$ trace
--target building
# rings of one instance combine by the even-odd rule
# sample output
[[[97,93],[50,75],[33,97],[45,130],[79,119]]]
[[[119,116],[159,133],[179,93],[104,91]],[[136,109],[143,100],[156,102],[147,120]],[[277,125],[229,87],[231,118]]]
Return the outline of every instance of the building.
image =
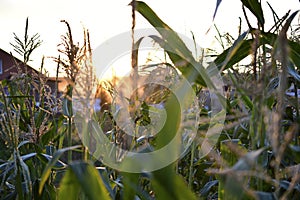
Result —
[[[12,76],[13,75],[19,73],[31,74],[35,74],[41,77],[45,77],[47,80],[46,84],[47,83],[50,87],[54,94],[56,90],[56,78],[54,77],[47,77],[47,78],[41,73],[37,70],[24,63],[17,58],[16,57],[0,48],[0,81],[5,80],[9,80]],[[58,95],[60,96],[64,91],[68,83],[67,79],[62,77],[59,77],[57,81],[58,81]]]
[[[23,73],[33,73],[31,72],[39,73],[39,72],[28,65],[25,64],[21,61],[13,56],[9,53],[0,48],[0,80],[3,80],[8,79],[14,74],[19,72],[19,70],[22,70]]]

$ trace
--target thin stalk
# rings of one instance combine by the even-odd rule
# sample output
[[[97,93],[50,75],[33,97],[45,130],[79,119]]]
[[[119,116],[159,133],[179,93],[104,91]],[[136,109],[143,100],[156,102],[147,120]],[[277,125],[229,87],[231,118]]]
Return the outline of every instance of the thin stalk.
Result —
[[[219,30],[215,24],[214,25],[214,26],[217,32],[219,38],[215,37],[219,42],[220,46],[221,44],[222,50],[225,50],[225,46],[222,39],[222,35],[221,35]]]
[[[138,59],[135,53],[135,51],[138,51],[135,48],[135,42],[134,38],[135,32],[136,19],[135,12],[136,2],[137,1],[133,0],[131,5],[132,7],[132,18],[131,37],[132,42],[131,53],[131,65],[133,72],[133,91],[135,91],[134,95],[133,104],[134,110],[137,109],[136,102],[139,99],[138,94],[138,81],[139,77],[138,72]],[[139,124],[135,124],[135,135],[134,140],[133,140],[131,145],[135,144],[134,142],[136,138],[136,134],[138,129]],[[136,115],[135,117],[137,117]]]
[[[83,159],[84,161],[88,161],[89,159],[88,148],[85,146],[83,146],[83,152],[84,154]]]
[[[261,80],[263,85],[261,97],[259,101],[259,109],[262,111],[264,110],[267,93],[269,75],[272,74],[272,67],[267,65],[267,61],[266,57],[267,53],[265,44],[263,44],[262,47],[262,62],[263,63],[259,62],[259,70],[261,77],[259,77],[259,80]],[[264,122],[265,114],[264,112],[257,112],[259,113],[258,124],[258,128],[259,140],[260,140],[259,144],[260,144],[258,148],[260,148],[265,147],[266,133],[265,123]],[[262,179],[258,178],[256,178],[257,186],[257,190],[262,191],[263,189],[263,183]],[[264,25],[259,23],[258,21],[258,26],[261,32],[264,32]],[[258,159],[258,163],[262,165],[264,161],[262,157]],[[257,40],[256,41],[256,45],[260,44],[259,39],[259,35],[256,35]]]
[[[275,167],[274,165],[275,173],[275,177],[276,181],[280,182],[280,173],[281,157],[279,154],[279,149],[280,145],[283,140],[282,128],[282,124],[281,123],[283,118],[283,114],[285,110],[285,99],[284,99],[286,88],[287,90],[287,77],[288,73],[287,69],[288,63],[287,57],[288,59],[288,49],[287,47],[288,43],[286,34],[285,30],[285,26],[279,34],[278,38],[279,48],[281,53],[279,59],[281,63],[281,70],[280,85],[278,99],[278,104],[276,112],[277,118],[276,116],[275,126],[275,130],[273,134],[274,139],[273,139],[275,144],[273,149],[275,156]],[[280,190],[280,186],[276,186],[275,194],[279,196]]]
[[[260,66],[261,75],[260,80],[261,78],[263,87],[262,89],[262,98],[259,100],[260,104],[259,109],[262,111],[264,108],[266,98],[267,99],[266,95],[267,96],[268,89],[267,88],[269,78],[269,74],[272,74],[272,67],[267,65],[266,56],[267,52],[266,51],[266,47],[264,43],[262,46],[262,66]],[[265,117],[263,112],[260,112],[259,115],[259,124],[260,142],[260,147],[258,148],[264,147],[264,145],[266,137],[265,133],[266,133],[264,122],[264,117]],[[263,32],[263,28],[262,26],[262,30]]]
[[[24,198],[22,187],[22,180],[20,166],[19,168],[20,164],[19,161],[17,157],[17,151],[19,150],[15,149],[14,151],[15,163],[17,169],[16,180],[16,188],[18,196],[18,198],[19,200],[23,200]]]
[[[4,105],[4,109],[7,114],[7,121],[9,122],[8,125],[9,130],[8,131],[11,143],[10,145],[12,145],[14,149],[17,149],[18,144],[18,140],[15,134],[12,125],[13,127],[12,120],[11,111],[8,106],[7,101],[7,100],[4,89],[1,83],[0,82],[1,91]]]
[[[60,60],[60,54],[58,57],[57,67],[56,72],[55,87],[55,98],[56,96],[55,101],[57,107],[58,91],[59,93],[58,88],[58,78],[59,74]]]
[[[73,89],[73,85],[72,87],[71,84],[68,87],[68,89],[66,97],[69,102],[66,109],[68,110],[67,113],[67,119],[68,121],[67,132],[68,130],[67,135],[68,147],[71,147],[72,145],[72,130],[73,114],[72,107],[73,101],[72,103]],[[72,159],[72,151],[68,151],[68,162],[70,163]]]
[[[190,160],[189,175],[188,186],[191,190],[192,189],[193,175],[194,175],[193,170],[194,172],[193,166],[194,162],[195,148],[195,143],[193,142],[191,146],[191,156]]]
[[[58,77],[59,73],[60,61],[60,56],[58,56],[58,59],[56,71],[55,87],[55,96],[54,100],[55,104],[55,106],[57,109],[59,105],[58,104]],[[54,120],[53,119],[53,124],[55,128],[55,133],[58,134],[58,128],[56,112],[55,112],[53,116]],[[57,142],[57,146],[59,147],[59,139]]]
[[[135,8],[136,4],[135,0],[133,0],[132,3],[132,20],[131,35],[132,42],[131,57],[131,64],[133,69],[135,69],[137,64],[136,61],[136,59],[134,53],[134,45],[135,47],[134,42],[135,44],[134,35],[134,31],[136,22],[135,19],[136,21],[135,12]]]
[[[68,118],[68,147],[71,147],[72,145],[72,139],[71,141],[72,137],[72,118],[70,115]],[[68,151],[68,163],[70,163],[72,159],[72,151]]]
[[[294,81],[295,97],[296,101],[295,105],[296,109],[296,119],[299,125],[300,122],[299,113],[299,104],[298,100],[299,102],[298,95],[298,88],[296,82],[297,81]],[[295,135],[295,145],[299,145],[299,138],[298,140],[299,136],[299,131],[297,131]],[[298,128],[299,130],[299,127]]]
[[[38,87],[40,95],[39,96],[40,107],[43,108],[45,108],[45,87],[42,75],[43,73],[44,61],[45,57],[43,56],[42,58],[40,70],[40,74],[38,74],[39,82],[40,83]],[[34,117],[34,112],[36,112],[35,108],[36,102],[35,96],[34,98],[33,96],[34,103],[32,107],[32,111],[31,109],[29,109],[30,115],[33,119]],[[40,136],[39,131],[36,131],[36,142],[39,143],[40,141]],[[32,120],[33,122],[34,123],[35,120]],[[34,125],[35,128],[35,124],[32,125]],[[37,128],[39,128],[38,126]]]

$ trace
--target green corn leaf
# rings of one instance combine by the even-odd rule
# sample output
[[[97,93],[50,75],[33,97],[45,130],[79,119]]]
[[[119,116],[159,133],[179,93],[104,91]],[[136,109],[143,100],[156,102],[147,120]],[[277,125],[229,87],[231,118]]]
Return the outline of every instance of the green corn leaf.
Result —
[[[161,34],[161,38],[153,36],[152,39],[154,39],[168,54],[173,63],[191,83],[196,82],[203,86],[214,87],[210,79],[202,65],[195,60],[193,56],[191,51],[190,51],[182,40],[175,31],[174,31],[156,15],[154,11],[145,3],[140,1],[136,1],[135,9]]]
[[[262,200],[275,200],[276,198],[275,194],[270,192],[255,191],[254,194],[255,195],[257,199]]]
[[[112,198],[112,199],[116,199],[116,193],[114,189],[114,187],[111,183],[110,177],[108,176],[110,176],[108,170],[104,167],[96,167],[96,169],[97,169],[106,188]]]
[[[217,13],[219,7],[222,1],[223,0],[217,0],[216,5],[216,6],[213,16],[213,20],[214,20]]]
[[[243,33],[237,40],[232,47],[229,48],[223,51],[214,61],[215,65],[217,66],[219,70],[225,70],[230,68],[235,64],[236,64],[245,58],[249,55],[251,55],[252,50],[254,50],[252,45],[254,41],[253,39],[244,40],[245,36]],[[300,69],[300,44],[296,42],[289,40],[288,39],[289,54],[289,58],[292,63],[298,68]],[[260,44],[258,46],[265,44],[266,44],[270,45],[274,47],[276,43],[278,36],[277,34],[271,33],[261,32]],[[251,32],[256,31],[254,28]],[[210,70],[209,68],[208,71]]]
[[[57,161],[53,167],[55,169],[62,169],[66,168],[67,165],[63,162],[59,160],[57,160]],[[49,162],[50,162],[53,157],[51,155],[45,154],[38,154],[38,155],[41,159],[42,157]]]
[[[31,143],[33,143],[28,140],[25,140],[19,143],[17,149],[18,147],[18,149],[24,145]]]
[[[191,52],[187,47],[185,44],[175,31],[170,28],[166,23],[161,20],[149,6],[145,3],[141,1],[136,1],[136,5],[135,9],[155,28],[156,28],[158,32],[162,35],[162,39],[167,41],[170,46],[178,55],[182,57],[187,58],[187,61],[191,61],[195,59],[194,58]]]
[[[261,26],[263,26],[265,22],[264,17],[263,11],[261,5],[261,3],[257,0],[241,0],[241,1],[243,4],[245,6],[254,14]]]
[[[63,112],[63,115],[67,117],[71,117],[73,116],[72,105],[72,101],[70,99],[66,98],[63,99],[63,104],[62,108]]]
[[[139,47],[141,43],[144,38],[145,37],[141,37],[139,40],[134,43],[134,45],[132,55],[132,59],[133,59],[135,67],[138,66],[138,57]]]
[[[251,54],[253,41],[252,39],[246,40],[245,39],[246,35],[247,37],[248,32],[246,32],[241,35],[238,38],[231,47],[222,52],[214,61],[214,63],[217,67],[218,69],[222,71],[227,69],[231,67],[235,64],[239,62],[246,57]]]
[[[244,40],[247,34],[247,32],[246,32],[240,36],[239,37],[232,46],[221,53],[214,61],[215,65],[217,66],[219,70],[225,70],[231,67],[235,64],[239,62],[246,57],[251,54],[252,50],[254,50],[252,45],[254,41],[253,39]],[[290,40],[288,40],[289,52],[289,57],[292,62],[299,68],[300,68],[300,45],[297,43]],[[260,44],[258,46],[265,44],[268,44],[274,47],[278,38],[278,35],[271,33],[260,32],[261,36],[260,40]],[[297,11],[291,15],[288,19],[285,26],[284,31],[286,31],[292,20],[294,18],[298,11]],[[255,33],[256,28],[250,31]]]
[[[255,165],[259,155],[264,151],[266,150],[266,147],[253,151],[249,152],[238,160],[239,161],[235,163],[235,165],[230,169],[233,170],[241,171],[245,170],[249,170],[254,167],[255,167]]]
[[[289,26],[290,28],[291,23],[299,11],[300,10],[296,11],[293,13],[291,15],[286,21],[286,22],[281,31],[281,34],[286,34],[288,30]]]
[[[286,21],[284,25],[277,38],[277,40],[275,44],[274,49],[275,56],[278,55],[279,60],[282,66],[281,67],[282,71],[281,73],[280,86],[280,90],[281,94],[284,94],[287,88],[287,82],[286,78],[289,72],[288,71],[289,66],[288,68],[290,58],[289,53],[289,47],[288,43],[287,34],[288,29],[290,26],[292,21],[298,12],[297,10],[296,12],[292,13],[292,14]],[[283,100],[281,97],[277,100],[280,102],[284,101]],[[283,109],[283,107],[279,108],[282,109]],[[283,95],[279,96],[282,97],[282,96]]]
[[[174,165],[170,165],[166,167],[153,172],[153,177],[154,177],[152,181],[154,189],[156,193],[156,199],[195,199],[195,196],[181,177],[175,173],[174,169]],[[166,109],[168,117],[164,127],[162,129],[157,136],[157,148],[161,148],[170,142],[172,138],[177,136],[176,133],[178,128],[179,120],[178,116],[179,116],[178,102],[176,101],[174,97],[171,97],[166,105]],[[168,156],[173,157],[177,155],[178,149],[174,148],[169,154]],[[162,155],[160,159],[164,159],[166,155]],[[180,144],[177,137],[178,144]]]
[[[191,190],[190,191],[187,185],[182,178],[174,172],[174,170],[173,165],[167,167],[154,172],[153,171],[154,177],[152,181],[154,189],[156,193],[156,197],[158,200],[160,199],[164,200],[165,199],[174,199],[178,200],[189,199],[189,200],[196,199],[196,197]]]
[[[60,183],[61,187],[58,194],[58,199],[79,199],[80,187],[80,185],[75,174],[71,171],[73,170],[68,169]]]
[[[52,158],[47,165],[44,170],[42,174],[40,183],[39,188],[39,194],[41,194],[43,189],[43,187],[49,177],[51,173],[51,169],[56,165],[58,160],[62,155],[64,153],[71,150],[76,149],[81,147],[81,145],[76,145],[78,146],[74,146],[61,149],[55,152],[55,153]]]
[[[214,181],[210,181],[206,183],[200,191],[201,196],[207,196],[207,193],[208,195],[212,187],[216,186],[219,182],[218,180],[212,180]]]
[[[298,68],[300,68],[300,44],[296,42],[289,40],[288,40],[289,58],[290,61]],[[277,42],[278,35],[277,35],[273,33],[261,33],[261,44],[268,44],[274,47],[276,44],[276,40]]]
[[[171,30],[171,28],[161,20],[151,8],[145,3],[141,1],[136,1],[135,3],[135,7],[136,11],[137,11],[147,19],[150,24],[154,27],[165,28]],[[130,5],[132,4],[131,2]]]
[[[299,82],[300,82],[300,77],[299,73],[295,70],[294,65],[288,65],[288,68],[287,68],[289,75],[293,77],[293,78]]]
[[[138,188],[139,174],[129,173],[123,173],[124,180],[123,178],[124,186],[124,199],[135,199],[135,196],[138,190]]]
[[[67,117],[72,117],[73,115],[72,99],[70,98],[72,98],[72,94],[73,88],[71,85],[68,85],[67,88],[67,92],[66,96],[63,100],[63,104],[62,108],[63,112],[63,115]]]
[[[233,76],[231,72],[228,72],[228,74],[232,81],[234,86],[236,87],[238,92],[239,92],[240,95],[241,93],[241,98],[242,100],[249,109],[252,110],[253,108],[253,104],[251,100],[247,94],[245,92],[239,85],[237,82],[237,81],[234,76]]]
[[[30,175],[30,171],[28,167],[22,158],[19,154],[20,153],[17,153],[17,157],[18,161],[17,163],[19,163],[22,171],[22,173],[24,180],[24,186],[26,187],[24,187],[27,194],[31,194],[32,192],[32,183]]]
[[[35,121],[36,127],[40,127],[43,122],[45,119],[47,114],[44,110],[40,109],[40,110],[36,112]]]
[[[295,17],[298,13],[300,11],[295,11],[295,12],[291,14],[291,15],[286,21],[286,22],[283,27],[279,35],[281,40],[279,41],[280,43],[282,39],[283,40],[285,45],[285,43],[288,44],[289,48],[291,48],[291,43],[290,45],[286,35],[287,32],[289,27],[290,27],[291,23]],[[295,44],[298,44],[298,46],[294,45],[294,48],[298,48],[291,51],[297,54],[295,55],[299,55],[299,45],[298,43]],[[295,56],[293,55],[294,60],[295,59],[299,58],[299,56]],[[288,53],[289,58],[291,58],[291,56],[292,54]],[[286,59],[286,64],[288,64],[288,62],[286,58],[283,59]]]
[[[183,57],[182,57],[178,54],[174,52],[173,48],[170,46],[168,42],[157,36],[150,36],[153,40],[161,46],[168,54],[173,63],[181,72],[190,83],[196,82],[204,87],[207,86],[207,82],[211,82],[208,80],[208,76],[204,68],[198,65],[200,64],[198,63],[194,60],[194,64],[190,63],[187,58]],[[196,66],[199,66],[198,70],[202,70],[202,73],[200,72],[202,76],[199,76],[199,72],[197,71]],[[205,82],[203,78],[201,77],[206,77],[206,81]]]
[[[289,48],[289,57],[290,59],[297,68],[300,69],[300,44],[289,40],[288,42]]]
[[[59,199],[78,199],[78,191],[82,191],[88,199],[92,200],[96,200],[100,199],[103,200],[110,199],[108,191],[107,191],[103,182],[98,172],[95,167],[91,164],[84,162],[75,162],[70,164],[68,169],[60,185],[60,189],[58,195]],[[73,198],[70,198],[70,193],[75,193]]]

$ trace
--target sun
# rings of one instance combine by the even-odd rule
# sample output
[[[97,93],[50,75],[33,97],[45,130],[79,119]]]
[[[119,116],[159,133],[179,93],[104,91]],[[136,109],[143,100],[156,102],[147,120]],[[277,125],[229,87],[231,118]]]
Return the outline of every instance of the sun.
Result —
[[[97,60],[95,63],[96,71],[96,75],[99,80],[111,80],[114,78],[122,79],[122,77],[129,77],[132,71],[131,60],[131,51],[128,51],[114,59],[105,67],[97,65]],[[156,46],[152,48],[140,49],[139,48],[138,57],[138,67],[140,67],[148,65],[152,65],[162,63],[170,62],[164,51],[160,48]]]

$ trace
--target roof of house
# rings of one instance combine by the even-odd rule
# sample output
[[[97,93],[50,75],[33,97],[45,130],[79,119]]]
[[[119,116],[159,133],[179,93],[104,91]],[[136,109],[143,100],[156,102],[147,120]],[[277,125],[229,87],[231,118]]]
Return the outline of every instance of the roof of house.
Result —
[[[17,58],[12,55],[12,54],[7,52],[0,48],[0,58],[2,61],[2,72],[0,75],[0,80],[8,79],[15,73],[21,72],[25,73],[28,72],[34,72],[38,74],[40,73],[40,72],[33,68],[27,64],[26,64]]]
[[[13,75],[21,72],[22,73],[33,73],[37,75],[39,75],[46,78],[47,82],[47,83],[51,88],[55,88],[56,77],[47,77],[39,71],[26,64],[11,54],[0,48],[0,60],[2,60],[2,73],[0,73],[0,81],[10,79]],[[59,92],[63,92],[69,83],[68,79],[64,77],[58,77],[57,82],[58,80],[58,90]]]

